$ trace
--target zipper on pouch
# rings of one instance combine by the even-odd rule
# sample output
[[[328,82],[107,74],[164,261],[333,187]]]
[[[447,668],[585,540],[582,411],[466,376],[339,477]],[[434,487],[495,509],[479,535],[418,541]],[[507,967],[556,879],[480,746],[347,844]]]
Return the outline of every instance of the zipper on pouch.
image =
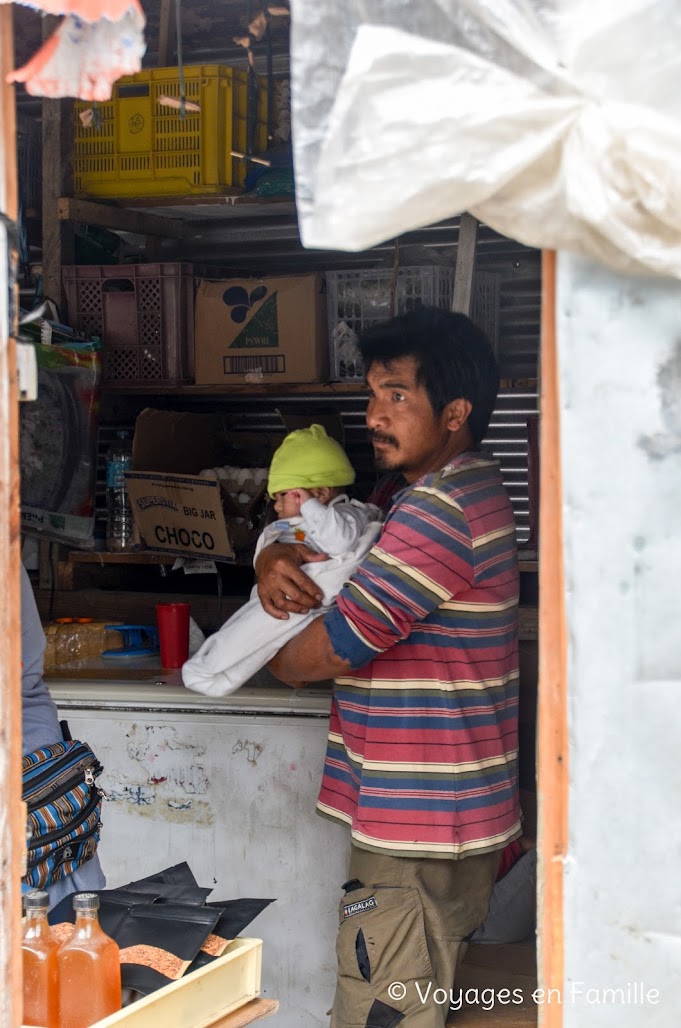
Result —
[[[66,842],[51,853],[42,857],[27,861],[27,873],[32,871],[47,859],[54,860],[55,857],[62,852],[68,847],[79,847],[88,840],[101,829],[101,822],[98,821],[96,825],[85,833]],[[56,866],[64,862],[62,860],[55,861]]]
[[[41,806],[46,800],[50,802],[84,781],[89,785],[94,784],[94,780],[102,769],[98,762],[89,754],[85,754],[76,764],[70,763],[60,774],[54,775],[58,765],[53,766],[49,771],[45,771],[32,782],[24,797],[27,803],[29,813]],[[49,781],[50,789],[40,791],[40,785]],[[91,783],[85,776],[89,770],[92,774],[93,780]]]
[[[81,743],[65,752],[60,756],[55,758],[53,754],[44,758],[32,765],[30,770],[34,772],[30,782],[30,788],[31,790],[40,785],[44,781],[50,779],[60,767],[72,764],[77,757],[78,753],[83,754],[78,763],[84,759],[88,758],[95,762],[97,761],[93,754]],[[38,768],[50,762],[52,762],[50,767],[45,770],[35,773]],[[29,770],[28,768],[23,772],[25,773]]]
[[[52,831],[38,836],[33,836],[29,845],[29,852],[38,848],[42,848],[63,837],[71,833],[64,830],[64,825],[58,829]],[[81,813],[81,823],[85,821],[89,818],[100,802],[100,798],[96,791]],[[70,841],[74,844],[93,832],[90,831],[80,836],[76,836]],[[33,863],[29,860],[28,867],[34,866],[40,860],[34,860]]]

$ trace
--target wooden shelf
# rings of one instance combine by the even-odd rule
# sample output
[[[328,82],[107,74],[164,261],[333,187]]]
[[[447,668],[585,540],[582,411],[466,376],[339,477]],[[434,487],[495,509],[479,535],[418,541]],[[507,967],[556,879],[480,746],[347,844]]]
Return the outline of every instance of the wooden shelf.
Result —
[[[168,555],[159,553],[143,551],[139,552],[124,552],[118,553],[103,551],[81,551],[75,550],[69,552],[68,558],[72,563],[102,565],[108,564],[129,565],[141,565],[172,564],[177,559],[175,555]]]
[[[172,395],[195,396],[207,395],[248,396],[318,395],[345,395],[349,394],[366,395],[367,391],[366,387],[362,382],[348,383],[337,382],[331,383],[289,384],[281,383],[277,384],[241,385],[201,385],[183,384],[175,386],[162,386],[152,382],[132,388],[117,386],[105,383],[103,387],[106,393],[120,395]]]
[[[518,553],[519,565],[519,572],[538,572],[539,567],[538,556],[538,552],[533,549],[524,549],[520,548]]]
[[[302,395],[319,396],[348,395],[367,396],[367,388],[362,381],[348,382],[306,383],[299,384],[273,383],[238,385],[229,386],[224,384],[208,385],[180,384],[175,386],[157,385],[152,382],[133,387],[127,386],[122,387],[111,384],[103,383],[103,390],[112,395],[165,395],[208,396],[212,395],[233,396],[273,396]],[[510,390],[536,389],[537,379],[518,380],[503,379],[499,389]]]
[[[538,572],[539,568],[538,561],[534,560],[527,560],[519,559],[519,572],[524,573],[528,572],[533,573]]]
[[[100,566],[115,565],[172,565],[181,556],[178,554],[168,554],[145,550],[136,552],[116,553],[105,551],[85,551],[73,550],[68,553],[68,563]],[[238,558],[232,561],[218,561],[221,565],[229,566],[250,567],[253,563],[247,559]]]
[[[114,553],[106,551],[87,551],[71,550],[68,555],[68,560],[74,564],[107,565],[144,565],[173,564],[178,557],[175,555],[144,551],[136,552]],[[538,572],[538,562],[535,551],[519,551],[519,572]],[[251,564],[248,560],[244,562],[237,560],[229,563],[233,566],[246,566]]]
[[[160,208],[178,208],[181,213],[183,208],[206,207],[204,208],[218,207],[223,209],[242,208],[276,208],[278,213],[282,213],[282,207],[288,205],[293,211],[295,203],[293,196],[265,197],[244,193],[238,189],[226,189],[222,195],[199,195],[139,197],[107,201],[125,208],[150,210]]]
[[[233,218],[240,213],[253,217],[295,213],[293,197],[281,197],[263,198],[230,191],[220,196],[196,196],[121,198],[117,199],[60,197],[57,201],[57,217],[59,221],[74,222],[103,227],[115,231],[180,240],[194,240],[200,230],[197,226],[197,220],[210,223],[216,220]]]

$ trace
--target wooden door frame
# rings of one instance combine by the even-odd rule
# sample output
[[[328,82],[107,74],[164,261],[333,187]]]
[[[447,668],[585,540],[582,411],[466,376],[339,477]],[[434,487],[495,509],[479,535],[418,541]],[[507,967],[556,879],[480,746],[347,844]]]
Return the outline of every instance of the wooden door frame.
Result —
[[[556,345],[556,254],[548,251],[542,255],[540,533],[538,768],[540,865],[538,923],[540,987],[564,992],[563,863],[567,850],[568,791],[566,637],[563,562],[558,363]],[[20,941],[20,882],[25,852],[24,816],[20,799],[21,715],[20,668],[21,664],[18,415],[15,348],[5,316],[0,319],[0,582],[0,637],[4,640],[0,672],[0,792],[6,799],[0,811],[0,860],[3,871],[0,886],[0,979],[7,987],[0,989],[0,1025],[15,1028],[22,1023]],[[13,88],[5,84],[5,76],[13,67],[12,7],[0,5],[0,113],[4,155],[0,168],[0,196],[5,196],[4,213],[11,223],[17,218],[17,191],[15,101]],[[542,1028],[560,1028],[563,1018],[560,1003],[539,1004],[539,1017]],[[6,297],[8,284],[0,282]]]
[[[0,479],[0,636],[3,655],[0,660],[0,794],[3,798],[0,814],[0,979],[0,1025],[12,1028],[21,1024],[22,1014],[20,929],[21,918],[20,885],[25,853],[25,817],[21,800],[21,704],[20,671],[21,664],[19,467],[18,446],[18,403],[15,341],[10,335],[9,286],[16,299],[16,288],[11,280],[8,261],[0,273]],[[16,223],[18,205],[17,200],[16,133],[14,88],[5,83],[5,76],[13,67],[13,12],[11,6],[0,6],[0,136],[3,142],[3,156],[0,160],[0,211],[6,218],[5,229]],[[15,242],[7,236],[8,257]]]
[[[539,546],[539,678],[537,762],[539,807],[538,942],[539,987],[546,991],[538,1006],[539,1024],[544,1028],[561,1028],[563,1021],[562,1006],[559,1000],[564,994],[563,865],[567,851],[568,829],[567,660],[563,553],[559,375],[556,328],[556,253],[545,250],[542,255],[542,301],[540,369],[540,485]]]

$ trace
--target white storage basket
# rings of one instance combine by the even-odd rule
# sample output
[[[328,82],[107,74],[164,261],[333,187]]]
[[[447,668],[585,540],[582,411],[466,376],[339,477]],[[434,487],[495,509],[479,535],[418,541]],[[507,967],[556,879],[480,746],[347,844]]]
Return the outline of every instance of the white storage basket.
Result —
[[[326,273],[330,355],[330,378],[335,381],[363,381],[364,370],[355,346],[356,339],[369,327],[390,317],[391,286],[393,275],[393,268],[331,271]],[[395,314],[402,314],[421,306],[451,307],[454,272],[452,268],[441,266],[412,266],[399,268],[395,296]]]

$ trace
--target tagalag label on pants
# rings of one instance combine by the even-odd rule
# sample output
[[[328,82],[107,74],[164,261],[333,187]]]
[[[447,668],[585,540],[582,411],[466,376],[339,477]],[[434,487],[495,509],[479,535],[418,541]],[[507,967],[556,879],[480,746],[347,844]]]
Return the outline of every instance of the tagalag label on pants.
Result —
[[[377,908],[378,904],[376,898],[373,896],[365,899],[356,901],[353,903],[345,904],[343,908],[343,918],[345,919],[356,914],[362,913]]]

